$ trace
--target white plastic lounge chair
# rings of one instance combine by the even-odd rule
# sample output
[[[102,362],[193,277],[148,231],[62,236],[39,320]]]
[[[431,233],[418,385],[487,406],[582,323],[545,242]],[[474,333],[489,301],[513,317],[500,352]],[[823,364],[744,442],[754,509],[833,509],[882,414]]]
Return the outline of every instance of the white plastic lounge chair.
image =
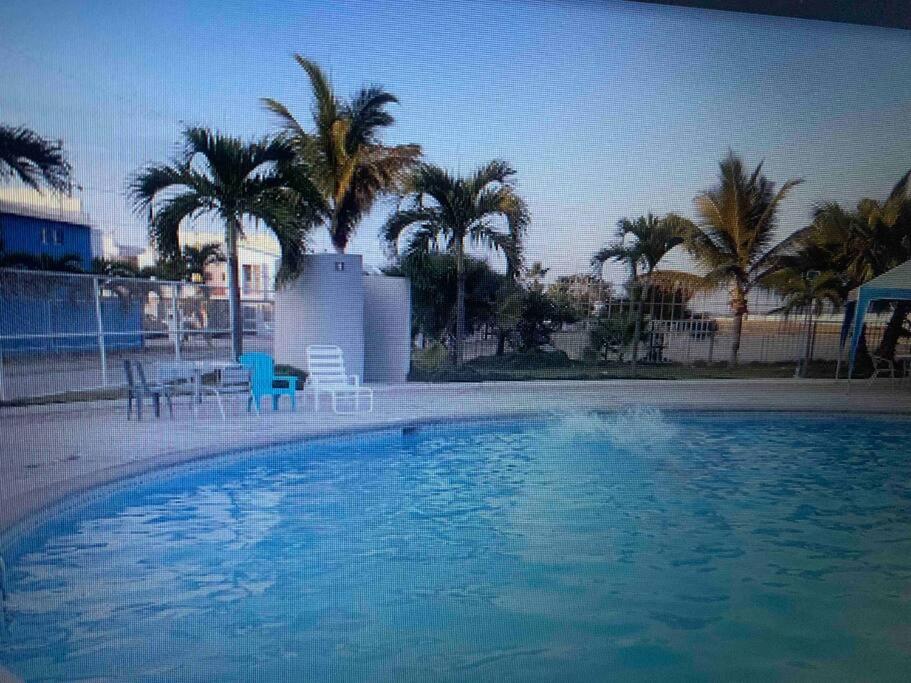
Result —
[[[248,399],[248,411],[251,403],[257,415],[260,415],[259,405],[253,398],[251,377],[249,369],[240,365],[231,365],[220,369],[218,383],[214,385],[202,385],[200,389],[201,393],[212,393],[216,398],[219,410],[223,421],[227,419],[222,398],[225,394],[244,394]],[[194,412],[198,412],[198,405],[194,400]]]
[[[350,414],[359,412],[361,395],[367,397],[367,412],[373,412],[373,389],[361,385],[359,376],[346,374],[342,350],[336,345],[308,345],[307,349],[308,375],[306,385],[312,391],[314,398],[314,412],[318,411],[320,394],[331,394],[333,411],[337,414]],[[339,395],[352,397],[354,410],[339,410]]]

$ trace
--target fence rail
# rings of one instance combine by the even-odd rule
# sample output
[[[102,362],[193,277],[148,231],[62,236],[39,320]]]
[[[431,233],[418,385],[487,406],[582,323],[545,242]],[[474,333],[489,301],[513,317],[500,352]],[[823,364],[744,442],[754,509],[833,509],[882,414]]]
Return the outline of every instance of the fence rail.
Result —
[[[618,363],[663,365],[728,363],[732,356],[735,320],[730,308],[728,293],[721,291],[692,293],[681,290],[667,292],[654,289],[632,295],[604,298],[584,304],[575,322],[555,325],[549,339],[553,347],[564,352],[573,360],[590,359],[596,354],[592,335],[599,325],[622,331],[607,359]],[[749,312],[743,319],[738,359],[740,363],[776,364],[793,363],[796,371],[806,361],[838,361],[841,353],[846,353],[841,344],[843,308],[830,305],[786,312],[782,310],[782,300],[771,292],[758,290],[750,294]],[[495,355],[497,348],[496,329],[490,327],[480,330],[465,343],[463,352],[466,360]],[[887,310],[868,314],[866,322],[866,342],[870,349],[877,347],[891,312]],[[512,349],[517,345],[517,335],[512,335]]]
[[[76,274],[0,269],[0,401],[55,395],[70,392],[123,386],[122,358],[152,361],[182,359],[229,359],[231,354],[230,329],[227,293],[223,287],[192,283]],[[261,291],[241,293],[245,349],[272,352],[273,344],[274,291]]]

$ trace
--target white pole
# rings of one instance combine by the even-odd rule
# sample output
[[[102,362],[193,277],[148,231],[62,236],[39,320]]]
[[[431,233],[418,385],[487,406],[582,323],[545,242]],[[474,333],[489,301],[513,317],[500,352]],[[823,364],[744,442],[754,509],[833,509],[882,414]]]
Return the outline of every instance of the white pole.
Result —
[[[107,378],[107,370],[105,340],[101,302],[101,295],[98,282],[98,278],[93,278],[93,286],[95,302],[95,309],[97,329],[97,333],[100,355],[102,374],[102,386],[106,387],[108,383]]]
[[[174,284],[172,287],[172,315],[174,335],[175,360],[181,361],[181,353],[180,344],[182,323],[179,314],[178,298],[180,293],[180,285]]]

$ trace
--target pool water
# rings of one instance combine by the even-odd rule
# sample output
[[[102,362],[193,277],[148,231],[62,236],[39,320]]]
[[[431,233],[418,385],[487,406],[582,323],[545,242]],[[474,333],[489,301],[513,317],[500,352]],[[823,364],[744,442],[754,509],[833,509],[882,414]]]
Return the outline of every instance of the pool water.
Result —
[[[121,490],[51,521],[6,549],[9,596],[0,636],[0,662],[26,680],[222,681],[383,680],[576,680],[695,679],[908,680],[911,669],[911,422],[899,418],[775,415],[722,416],[636,412],[428,428],[300,444],[216,461]]]

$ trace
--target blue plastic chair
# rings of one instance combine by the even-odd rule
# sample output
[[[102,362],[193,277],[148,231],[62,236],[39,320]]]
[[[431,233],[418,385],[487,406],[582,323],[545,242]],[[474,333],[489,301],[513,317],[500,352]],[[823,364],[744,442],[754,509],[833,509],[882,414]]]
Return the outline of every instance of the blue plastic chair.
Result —
[[[252,389],[251,402],[255,401],[259,408],[262,396],[272,396],[273,410],[278,410],[279,397],[283,395],[290,396],[292,411],[296,410],[297,377],[288,375],[274,375],[274,360],[269,354],[258,352],[251,352],[240,355],[239,363],[250,370]],[[276,382],[282,382],[287,386],[275,386]]]

